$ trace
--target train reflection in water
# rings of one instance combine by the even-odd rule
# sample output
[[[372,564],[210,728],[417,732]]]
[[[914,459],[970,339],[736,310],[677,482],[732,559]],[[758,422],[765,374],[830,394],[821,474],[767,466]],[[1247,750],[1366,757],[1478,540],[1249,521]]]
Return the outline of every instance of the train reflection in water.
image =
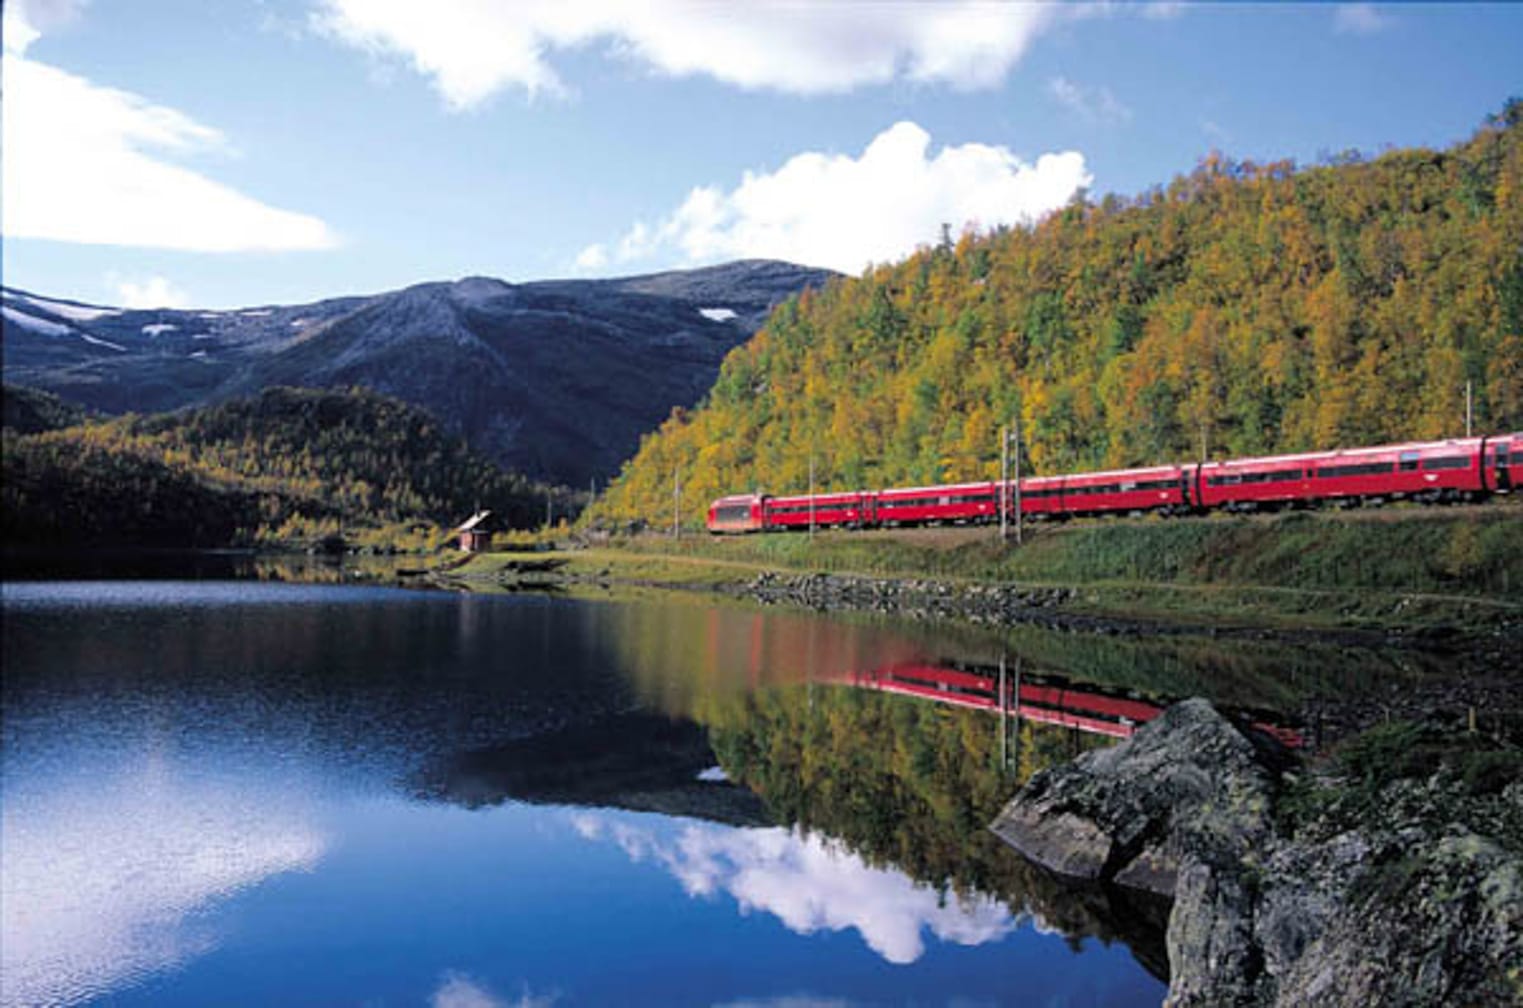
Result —
[[[839,681],[856,687],[921,698],[961,707],[992,711],[1016,718],[1121,739],[1129,738],[1141,725],[1160,715],[1172,700],[1156,702],[1089,684],[1079,685],[1057,676],[1024,674],[1017,668],[907,662],[870,670],[850,672]],[[1232,712],[1241,722],[1291,748],[1303,748],[1307,742],[1301,730],[1273,722],[1260,712]]]

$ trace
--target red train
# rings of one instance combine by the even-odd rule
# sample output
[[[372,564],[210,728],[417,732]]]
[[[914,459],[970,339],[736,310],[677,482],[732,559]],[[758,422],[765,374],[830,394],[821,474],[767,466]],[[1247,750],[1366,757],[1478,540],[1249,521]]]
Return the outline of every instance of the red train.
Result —
[[[1024,518],[1053,519],[1110,514],[1191,514],[1211,510],[1244,511],[1325,503],[1376,503],[1404,499],[1426,502],[1470,501],[1510,492],[1523,482],[1523,432],[1491,436],[1168,466],[1021,479],[1020,512]],[[854,528],[932,524],[973,524],[999,521],[1002,485],[996,481],[909,488],[793,496],[753,494],[722,497],[709,507],[707,528],[715,534],[832,527]],[[1003,506],[1014,516],[1014,482],[1006,484]]]

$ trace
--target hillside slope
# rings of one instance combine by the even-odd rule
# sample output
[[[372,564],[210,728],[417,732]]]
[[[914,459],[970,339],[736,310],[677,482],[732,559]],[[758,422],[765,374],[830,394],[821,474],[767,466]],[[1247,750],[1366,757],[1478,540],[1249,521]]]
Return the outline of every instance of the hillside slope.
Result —
[[[1465,386],[1471,384],[1478,430],[1523,428],[1523,101],[1514,101],[1467,140],[1445,151],[1395,150],[1368,161],[1351,154],[1311,168],[1207,159],[1191,174],[1131,199],[1080,200],[1029,229],[1001,229],[927,250],[858,279],[843,279],[784,303],[754,340],[730,354],[704,407],[664,423],[587,516],[594,521],[670,520],[674,472],[680,475],[686,521],[696,525],[713,496],[758,488],[781,494],[807,488],[812,459],[816,486],[838,490],[997,477],[1000,426],[1020,414],[1028,472],[1047,473],[1451,435],[1463,431]]]
[[[416,407],[366,391],[332,392],[271,388],[256,397],[177,414],[118,418],[28,435],[6,428],[0,498],[0,530],[7,545],[96,544],[139,546],[223,546],[273,540],[308,540],[341,532],[349,536],[386,526],[449,526],[485,506],[512,524],[529,525],[544,515],[544,491],[495,467]]]
[[[220,402],[275,386],[330,388],[366,387],[420,406],[500,466],[544,480],[585,489],[590,479],[606,479],[634,452],[641,434],[655,427],[677,407],[691,407],[710,388],[725,354],[752,334],[774,304],[831,273],[767,261],[745,261],[704,269],[616,279],[512,284],[488,278],[424,284],[375,296],[230,311],[126,310],[76,304],[9,289],[4,290],[4,378],[106,413],[155,412]]]

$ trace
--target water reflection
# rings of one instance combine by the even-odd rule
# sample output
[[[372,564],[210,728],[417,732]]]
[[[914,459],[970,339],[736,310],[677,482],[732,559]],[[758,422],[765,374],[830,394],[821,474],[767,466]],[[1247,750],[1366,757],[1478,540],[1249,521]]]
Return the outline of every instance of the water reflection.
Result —
[[[430,1008],[551,1008],[558,1000],[555,995],[536,995],[526,990],[519,996],[511,1000],[498,994],[481,982],[463,974],[451,972],[442,977],[438,989],[434,991],[429,1000]]]
[[[220,933],[199,916],[207,907],[274,876],[316,867],[330,841],[309,810],[293,802],[292,792],[274,782],[186,766],[170,753],[151,750],[122,762],[118,753],[102,753],[68,773],[17,782],[7,773],[4,808],[0,812],[0,984],[6,1003],[21,1005],[71,1004],[100,995],[210,952],[220,942]]]
[[[794,933],[808,935],[820,931],[856,930],[867,946],[891,963],[908,965],[925,953],[924,932],[942,941],[971,947],[1002,939],[1022,922],[1001,903],[984,895],[945,894],[891,869],[871,867],[848,849],[821,836],[783,828],[731,829],[696,823],[685,824],[676,836],[662,836],[652,829],[610,820],[594,814],[581,814],[574,819],[577,830],[585,839],[613,841],[634,861],[657,863],[672,875],[690,897],[711,898],[723,892],[735,900],[742,914],[758,910],[772,914]]]
[[[278,984],[282,963],[301,956],[308,1002],[471,1003],[784,1003],[784,999],[944,1001],[960,992],[990,1001],[1107,990],[1118,1003],[1156,1002],[1162,989],[1130,961],[1164,972],[1157,908],[1059,886],[987,836],[984,827],[1021,778],[1108,739],[1023,720],[1004,740],[989,713],[848,684],[887,669],[1011,659],[1051,673],[1092,660],[1109,689],[1065,687],[1102,698],[1136,691],[1153,705],[1192,675],[1187,642],[1096,642],[1070,635],[1011,635],[753,609],[689,599],[627,603],[430,594],[368,588],[160,581],[5,585],[1,983],[17,1003],[70,1003],[98,997],[143,1005],[290,1001]],[[1300,688],[1247,656],[1214,657],[1232,694],[1265,698]],[[714,942],[723,966],[696,961],[692,949]],[[1083,950],[1083,966],[1049,954],[1055,943]]]

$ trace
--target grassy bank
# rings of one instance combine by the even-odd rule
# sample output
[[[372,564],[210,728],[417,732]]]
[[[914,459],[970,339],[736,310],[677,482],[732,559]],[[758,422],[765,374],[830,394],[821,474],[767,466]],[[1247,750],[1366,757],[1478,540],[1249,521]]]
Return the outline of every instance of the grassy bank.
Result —
[[[961,528],[776,534],[715,538],[700,534],[615,539],[590,549],[565,552],[567,574],[699,588],[748,580],[765,570],[1079,587],[1075,607],[1096,612],[1329,626],[1453,626],[1477,629],[1523,620],[1523,501],[1481,507],[1439,510],[1412,508],[1350,512],[1303,512],[1274,516],[1214,516],[1195,520],[1129,519],[1028,527],[1023,545],[1000,545],[995,530]],[[504,565],[503,553],[478,558],[460,572],[489,578]]]

